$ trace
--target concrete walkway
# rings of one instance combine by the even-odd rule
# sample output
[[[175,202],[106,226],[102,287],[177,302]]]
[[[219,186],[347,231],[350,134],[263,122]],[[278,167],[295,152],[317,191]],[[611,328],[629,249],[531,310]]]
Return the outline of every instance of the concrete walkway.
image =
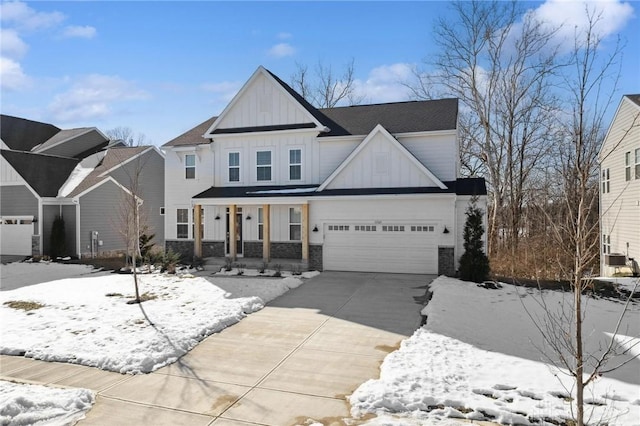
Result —
[[[272,302],[262,310],[247,317],[237,324],[207,338],[178,362],[146,375],[124,375],[76,365],[44,362],[5,356],[0,357],[1,376],[43,383],[87,388],[98,392],[96,403],[79,425],[204,425],[221,426],[266,425],[282,426],[304,424],[309,418],[326,425],[343,425],[342,419],[350,416],[347,396],[366,380],[379,377],[380,362],[420,325],[420,305],[415,299],[425,295],[425,286],[434,277],[405,275],[326,272]]]

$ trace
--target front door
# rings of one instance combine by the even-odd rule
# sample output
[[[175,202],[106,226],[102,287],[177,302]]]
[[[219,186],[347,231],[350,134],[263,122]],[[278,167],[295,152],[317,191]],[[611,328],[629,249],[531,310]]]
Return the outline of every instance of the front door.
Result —
[[[242,208],[238,207],[236,210],[236,247],[237,255],[241,257],[243,254],[242,221]],[[230,253],[230,229],[229,210],[227,207],[226,214],[226,254],[229,255]]]

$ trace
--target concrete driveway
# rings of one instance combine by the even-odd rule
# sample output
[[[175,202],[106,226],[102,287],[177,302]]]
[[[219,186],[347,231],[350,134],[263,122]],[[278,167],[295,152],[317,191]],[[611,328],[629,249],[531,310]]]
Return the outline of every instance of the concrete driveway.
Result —
[[[420,299],[433,276],[326,272],[272,302],[262,310],[247,317],[237,324],[209,337],[176,363],[146,375],[127,376],[75,365],[48,363],[7,356],[0,357],[0,374],[19,379],[94,389],[98,394],[96,403],[80,425],[130,424],[143,425],[213,425],[217,426],[270,425],[278,426],[304,424],[309,418],[326,425],[344,425],[341,419],[349,416],[349,406],[346,399],[362,382],[379,376],[380,362],[421,324]]]

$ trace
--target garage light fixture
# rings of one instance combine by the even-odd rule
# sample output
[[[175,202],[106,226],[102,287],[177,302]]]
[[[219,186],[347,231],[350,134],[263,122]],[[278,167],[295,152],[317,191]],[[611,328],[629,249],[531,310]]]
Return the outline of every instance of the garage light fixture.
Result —
[[[443,233],[446,234],[448,234],[450,232],[446,226],[447,225],[445,225]]]
[[[318,232],[318,228],[317,225],[315,225],[312,231],[314,232]]]

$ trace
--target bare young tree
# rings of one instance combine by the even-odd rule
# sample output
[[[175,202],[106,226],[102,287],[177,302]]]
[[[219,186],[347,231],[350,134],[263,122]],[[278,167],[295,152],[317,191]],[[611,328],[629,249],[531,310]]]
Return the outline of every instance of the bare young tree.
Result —
[[[576,396],[574,416],[578,426],[585,425],[585,387],[602,374],[618,368],[625,363],[611,363],[619,355],[628,351],[615,342],[619,327],[629,302],[621,309],[621,314],[610,344],[598,353],[585,351],[585,336],[583,332],[583,324],[586,314],[583,304],[583,294],[592,285],[591,270],[597,263],[599,252],[599,211],[598,152],[604,139],[606,129],[604,121],[606,110],[612,103],[619,74],[617,63],[620,53],[619,41],[610,55],[605,56],[601,48],[601,39],[597,30],[602,15],[594,8],[586,6],[587,28],[576,28],[573,47],[570,56],[570,65],[564,78],[564,86],[568,89],[567,108],[569,117],[557,142],[555,154],[557,172],[561,178],[560,197],[555,201],[561,213],[549,221],[554,243],[564,251],[571,264],[564,265],[570,278],[573,294],[570,309],[558,311],[545,307],[545,317],[539,328],[547,345],[552,350],[557,365],[567,370],[574,380]],[[604,87],[608,84],[613,84],[613,90]]]
[[[292,88],[311,104],[319,108],[331,108],[336,106],[340,102],[344,100],[350,105],[355,105],[362,102],[363,96],[358,95],[356,92],[354,72],[354,59],[345,65],[342,73],[338,74],[334,71],[332,65],[327,65],[319,60],[312,75],[311,76],[307,65],[296,63],[296,71],[291,77],[291,82]]]
[[[491,200],[488,228],[489,253],[495,253],[499,234],[506,241],[508,249],[514,254],[523,227],[522,219],[527,197],[528,184],[535,170],[548,153],[550,129],[558,103],[551,90],[554,76],[558,71],[557,54],[551,43],[555,32],[529,14],[522,14],[517,2],[452,2],[455,20],[442,19],[436,23],[435,32],[439,53],[434,57],[431,65],[436,69],[431,73],[420,73],[413,85],[414,96],[428,99],[435,94],[458,97],[461,101],[461,131],[462,165],[469,172],[483,176],[487,179]]]

